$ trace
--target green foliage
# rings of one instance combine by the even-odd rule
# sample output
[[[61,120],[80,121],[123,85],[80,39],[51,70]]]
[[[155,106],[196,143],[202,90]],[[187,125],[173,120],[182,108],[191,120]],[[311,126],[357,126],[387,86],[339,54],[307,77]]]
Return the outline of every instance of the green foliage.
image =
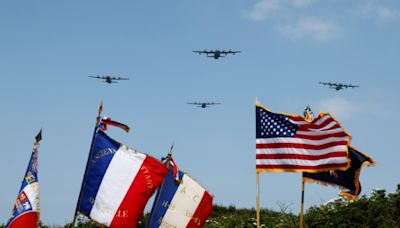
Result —
[[[397,187],[396,192],[387,194],[385,190],[376,190],[368,197],[364,195],[357,200],[353,202],[343,199],[338,199],[332,202],[323,205],[311,207],[305,215],[305,228],[326,228],[369,227],[385,228],[388,227],[400,227],[400,183]],[[212,213],[210,217],[205,224],[205,228],[249,228],[256,227],[256,213],[255,209],[236,208],[235,206],[227,206],[214,205]],[[286,228],[299,227],[299,216],[294,214],[289,211],[290,206],[282,203],[278,205],[280,209],[279,212],[265,209],[261,209],[260,214],[260,223],[263,228],[269,227]],[[82,216],[78,218],[76,227],[83,228],[88,228],[103,227],[94,223]],[[142,228],[146,227],[146,222],[148,218],[149,214],[145,214],[141,219],[137,227]],[[59,226],[49,226],[41,224],[40,227],[44,228],[61,227]],[[63,227],[69,228],[71,224],[67,224]],[[5,227],[4,224],[0,224],[0,228]]]
[[[208,228],[219,228],[223,227],[236,228],[245,228],[256,227],[256,212],[254,208],[250,209],[246,209],[240,208],[238,209],[233,206],[226,207],[217,205],[213,205],[213,211],[210,217],[206,222],[205,227]],[[283,212],[276,212],[271,210],[261,209],[260,214],[260,223],[261,227],[279,227],[283,228],[290,227],[294,227],[298,226],[297,222],[298,220],[298,216],[286,212],[287,207],[285,207]]]
[[[395,193],[387,194],[385,190],[375,190],[369,198],[365,196],[360,197],[357,201],[351,202],[343,199],[339,199],[322,206],[315,207],[311,207],[307,212],[305,219],[306,226],[310,228],[319,227],[389,227],[400,227],[400,185],[398,185]]]

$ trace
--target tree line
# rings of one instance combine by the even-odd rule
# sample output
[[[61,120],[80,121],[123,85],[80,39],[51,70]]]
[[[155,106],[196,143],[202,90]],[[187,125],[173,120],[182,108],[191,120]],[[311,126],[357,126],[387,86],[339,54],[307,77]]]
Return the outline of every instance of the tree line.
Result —
[[[304,220],[305,222],[304,227],[307,228],[327,227],[325,228],[371,227],[375,228],[400,227],[400,183],[394,193],[388,193],[384,190],[378,189],[374,190],[370,196],[363,195],[353,202],[340,198],[332,202],[322,205],[310,207],[305,214]],[[256,213],[255,209],[237,208],[234,206],[228,206],[214,205],[212,213],[205,225],[206,228],[218,228],[222,227],[231,228],[249,228],[256,227]],[[278,204],[280,211],[275,211],[267,209],[261,209],[260,213],[261,227],[271,227],[286,228],[299,227],[299,216],[290,212],[288,205],[282,204]],[[81,218],[77,223],[77,227],[82,228],[86,228],[99,227],[95,223]],[[144,228],[149,214],[145,214],[138,224],[138,228]],[[40,227],[44,228],[63,227],[69,227],[70,223],[63,226],[41,224]],[[0,228],[6,227],[3,223]]]

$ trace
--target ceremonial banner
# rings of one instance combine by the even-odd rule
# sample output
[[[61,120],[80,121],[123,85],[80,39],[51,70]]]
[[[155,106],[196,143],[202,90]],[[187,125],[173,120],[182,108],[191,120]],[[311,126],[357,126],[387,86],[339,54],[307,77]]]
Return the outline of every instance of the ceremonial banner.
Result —
[[[38,150],[39,142],[41,139],[41,130],[36,137],[36,142],[34,146],[32,154],[18,195],[16,203],[14,205],[11,218],[9,220],[6,225],[7,228],[21,228],[19,227],[29,228],[38,227],[39,225],[40,204],[39,197],[38,167]]]
[[[342,189],[346,189],[349,191],[343,191],[339,193],[346,198],[351,200],[355,200],[361,192],[361,185],[359,181],[359,177],[361,170],[361,168],[367,165],[370,166],[375,164],[375,162],[372,158],[367,155],[362,153],[353,147],[349,145],[349,157],[351,161],[350,167],[345,171],[333,171],[317,173],[303,173],[303,181],[310,183],[318,183],[323,185],[327,185],[338,186]]]
[[[320,113],[317,118],[311,121],[307,121],[304,116],[278,113],[274,113],[258,104],[256,106],[256,172],[319,172],[329,170],[346,170],[349,166],[347,146],[352,138],[329,113]]]
[[[114,126],[120,128],[125,131],[128,132],[129,132],[130,129],[129,126],[126,125],[116,121],[111,120],[111,118],[109,117],[105,117],[101,119],[99,127],[100,128],[104,131],[108,130],[108,126]]]
[[[213,197],[197,182],[185,173],[177,169],[175,163],[173,163],[168,174],[160,188],[158,189],[147,227],[155,228],[162,227],[203,227],[212,210],[212,201]],[[176,171],[177,178],[173,175]]]
[[[87,175],[82,186],[82,197],[80,202],[78,202],[78,211],[88,216],[97,223],[103,224],[109,227],[136,227],[137,223],[142,215],[147,202],[168,173],[168,169],[161,163],[152,157],[134,150],[117,142],[105,134],[102,130],[98,129],[94,139],[92,156],[88,158]]]

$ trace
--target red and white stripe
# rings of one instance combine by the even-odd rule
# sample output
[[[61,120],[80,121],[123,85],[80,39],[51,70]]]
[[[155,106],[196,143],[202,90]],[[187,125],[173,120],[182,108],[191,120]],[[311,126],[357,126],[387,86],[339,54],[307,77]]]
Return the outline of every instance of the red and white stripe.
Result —
[[[317,172],[325,170],[336,169],[343,170],[348,167],[348,145],[350,140],[350,136],[330,114],[326,113],[320,115],[311,122],[306,122],[302,116],[290,116],[290,122],[298,125],[298,129],[294,137],[256,138],[256,167],[257,171],[283,171],[300,172],[304,171],[311,172]]]
[[[203,227],[212,210],[212,201],[213,197],[198,183],[190,177],[184,173],[182,180],[182,182],[177,189],[168,209],[160,222],[160,227]]]
[[[96,196],[93,207],[90,213],[90,217],[97,222],[105,225],[109,227],[136,227],[138,221],[142,215],[145,206],[148,200],[162,181],[169,170],[153,158],[141,153],[135,151],[125,146],[121,146],[114,155],[110,163],[104,176]]]
[[[8,228],[17,228],[21,227],[32,228],[37,227],[39,218],[39,184],[38,182],[34,182],[25,186],[25,188],[21,191],[20,195],[23,194],[25,199],[26,198],[27,198],[32,208],[28,211],[19,215],[16,217],[14,219],[8,226]]]

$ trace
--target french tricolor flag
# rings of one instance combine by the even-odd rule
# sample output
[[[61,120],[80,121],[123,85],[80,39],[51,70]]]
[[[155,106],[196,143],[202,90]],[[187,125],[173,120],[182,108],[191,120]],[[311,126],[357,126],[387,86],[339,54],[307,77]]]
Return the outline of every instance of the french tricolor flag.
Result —
[[[158,189],[151,213],[148,223],[148,227],[152,228],[165,227],[203,227],[212,210],[212,202],[213,198],[200,184],[185,173],[179,170],[178,175],[180,182],[175,180],[173,168],[171,168],[161,187]]]
[[[111,227],[135,227],[143,214],[143,211],[148,200],[162,182],[168,172],[167,167],[152,157],[134,150],[114,140],[105,134],[102,130],[98,129],[94,139],[91,152],[86,169],[86,173],[82,187],[80,200],[78,202],[78,211],[86,215],[96,222]]]

